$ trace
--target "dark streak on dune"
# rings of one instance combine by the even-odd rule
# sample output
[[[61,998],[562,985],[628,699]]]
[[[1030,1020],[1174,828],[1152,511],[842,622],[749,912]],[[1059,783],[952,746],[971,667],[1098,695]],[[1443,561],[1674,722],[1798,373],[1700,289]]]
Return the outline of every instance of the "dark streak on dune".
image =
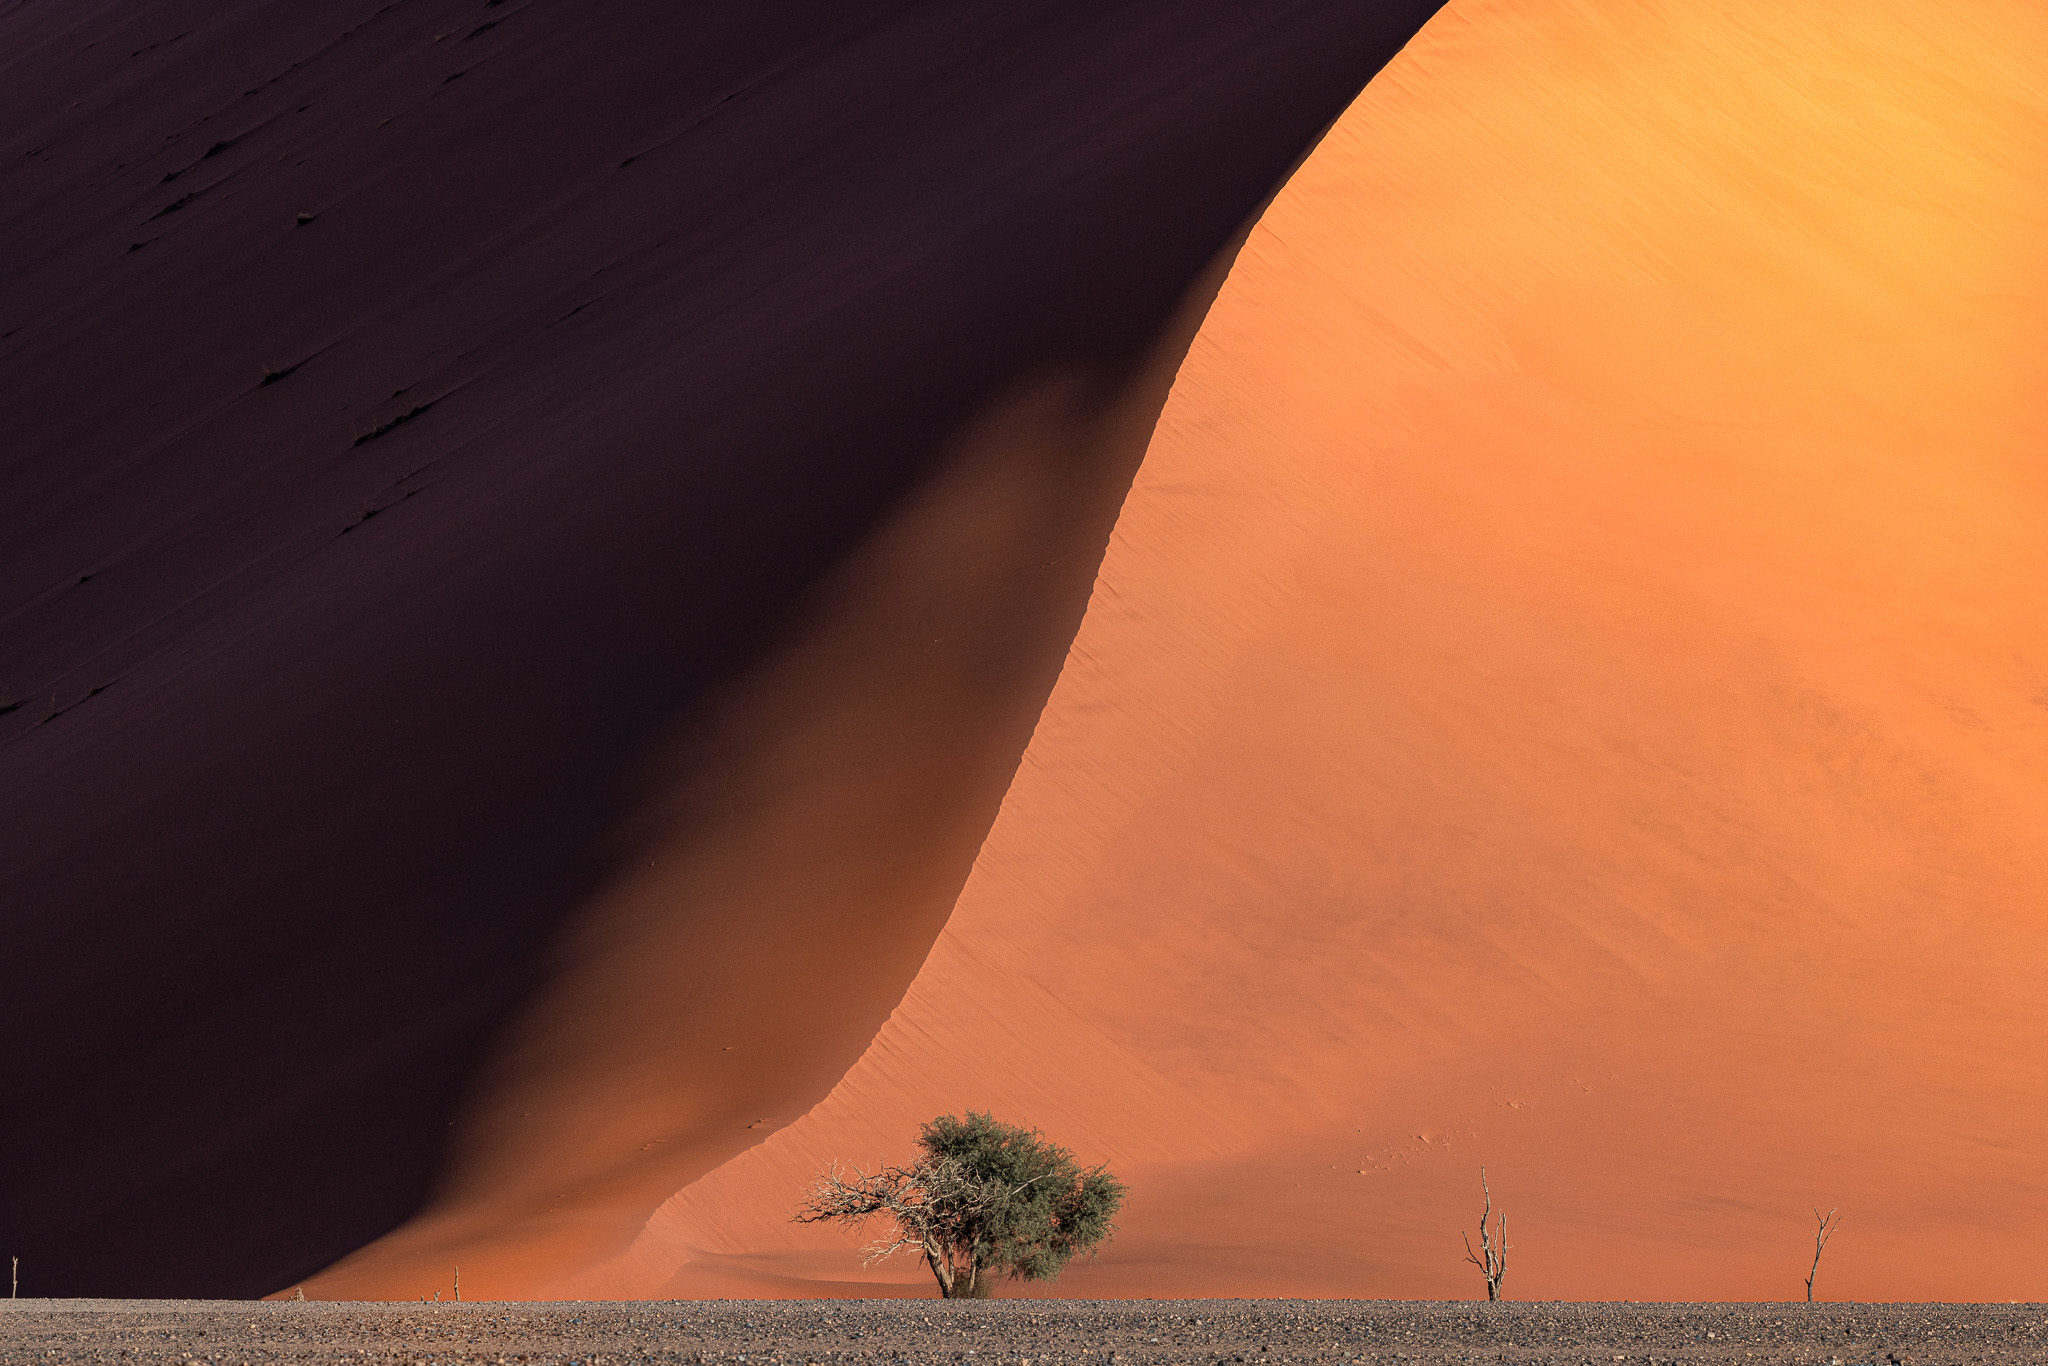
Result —
[[[710,687],[768,648],[796,599],[919,483],[947,436],[1020,377],[1057,370],[1111,379],[1139,361],[1187,289],[1282,172],[1435,5],[1424,0],[1164,3],[530,4],[479,25],[475,0],[217,6],[202,0],[135,0],[0,11],[0,696],[77,699],[46,718],[16,702],[0,713],[0,885],[7,889],[0,980],[0,1237],[48,1294],[247,1295],[286,1285],[401,1222],[426,1196],[465,1086],[504,1019],[533,989],[562,920],[603,882],[658,737]],[[438,493],[365,537],[336,535],[416,493],[388,496],[432,464]],[[454,86],[436,44],[458,33],[490,47]],[[209,161],[223,177],[163,203],[155,187]],[[421,385],[444,397],[379,420],[379,397]]]

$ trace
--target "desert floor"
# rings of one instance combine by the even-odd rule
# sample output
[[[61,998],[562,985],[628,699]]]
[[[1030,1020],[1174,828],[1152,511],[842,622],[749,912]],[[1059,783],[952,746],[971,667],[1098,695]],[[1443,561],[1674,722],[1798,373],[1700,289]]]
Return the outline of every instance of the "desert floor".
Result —
[[[1662,1366],[1693,1362],[1796,1363],[1823,1366],[2048,1361],[2048,1305],[1995,1305],[1443,1303],[1271,1300],[1004,1301],[719,1301],[408,1304],[311,1302],[0,1300],[0,1357],[11,1363],[136,1362],[622,1363],[626,1362],[825,1363],[833,1361],[1067,1363],[1514,1362]]]

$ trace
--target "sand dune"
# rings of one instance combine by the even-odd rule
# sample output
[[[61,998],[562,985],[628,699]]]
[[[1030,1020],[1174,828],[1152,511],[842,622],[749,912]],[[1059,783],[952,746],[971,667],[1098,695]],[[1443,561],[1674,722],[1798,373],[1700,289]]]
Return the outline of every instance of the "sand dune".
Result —
[[[6,951],[0,955],[0,1238],[31,1295],[254,1295],[290,1285],[428,1212],[325,1284],[328,1292],[408,1297],[441,1288],[459,1254],[471,1294],[515,1294],[626,1243],[662,1199],[819,1100],[873,1038],[946,916],[1054,678],[1206,272],[1317,134],[1436,5],[1346,0],[783,5],[340,0],[236,7],[156,0],[120,5],[0,5],[0,865]]]
[[[1191,352],[1119,522],[1077,640],[944,935],[877,1040],[821,1106],[668,1202],[627,1256],[559,1288],[588,1295],[793,1293],[855,1274],[852,1239],[784,1223],[801,1180],[827,1160],[898,1157],[919,1119],[968,1105],[1031,1121],[1127,1178],[1134,1192],[1113,1249],[1060,1283],[1066,1295],[1466,1295],[1479,1289],[1457,1240],[1476,1220],[1480,1164],[1509,1215],[1516,1297],[1797,1298],[1811,1247],[1809,1205],[1844,1210],[1816,1290],[1824,1298],[2040,1299],[2048,1054],[2048,477],[2047,31],[2034,5],[1457,0],[1369,87],[1259,223]]]

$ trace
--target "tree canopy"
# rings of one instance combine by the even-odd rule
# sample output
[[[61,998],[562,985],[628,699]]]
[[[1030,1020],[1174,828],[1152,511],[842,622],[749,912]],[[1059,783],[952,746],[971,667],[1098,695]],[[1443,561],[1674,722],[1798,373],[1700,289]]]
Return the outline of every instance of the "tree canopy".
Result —
[[[1039,1131],[1002,1123],[986,1113],[969,1111],[965,1118],[943,1115],[921,1127],[918,1156],[909,1164],[847,1174],[837,1164],[817,1178],[794,1219],[803,1223],[837,1221],[862,1226],[879,1214],[891,1220],[893,1232],[867,1246],[869,1263],[906,1249],[920,1252],[945,1297],[986,1298],[998,1277],[1053,1281],[1074,1255],[1093,1254],[1116,1230],[1112,1219],[1124,1200],[1125,1187],[1101,1165],[1083,1169],[1070,1151],[1048,1141]]]

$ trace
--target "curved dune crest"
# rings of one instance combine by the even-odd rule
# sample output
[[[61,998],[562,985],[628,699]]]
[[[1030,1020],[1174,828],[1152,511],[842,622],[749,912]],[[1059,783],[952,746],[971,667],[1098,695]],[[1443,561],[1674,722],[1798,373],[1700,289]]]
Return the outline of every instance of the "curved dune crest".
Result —
[[[826,1095],[898,1002],[956,897],[1082,614],[1094,568],[1220,251],[1437,0],[1203,0],[697,4],[340,0],[234,6],[0,5],[0,889],[1,1251],[22,1256],[24,1295],[244,1296],[286,1289],[407,1299],[428,1291],[517,1296],[625,1246],[662,1200]]]
[[[902,1005],[833,1095],[795,1125],[677,1195],[618,1262],[563,1287],[588,1294],[810,1293],[914,1284],[908,1267],[860,1273],[848,1240],[783,1224],[803,1177],[825,1161],[896,1156],[919,1119],[968,1105],[1037,1124],[1133,1184],[1119,1241],[1058,1288],[1072,1294],[1472,1295],[1457,1235],[1475,1219],[1481,1162],[1511,1220],[1515,1298],[1797,1298],[1814,1205],[1845,1212],[1815,1287],[1824,1298],[2039,1299],[2031,1253],[2048,1201],[2036,1156],[2048,1140],[2048,612],[2048,407],[2038,380],[2048,369],[2048,35],[2037,6],[1583,0],[1545,6],[1466,0],[1447,7],[1351,108],[1258,224],[1178,377],[1059,681],[948,926]]]

